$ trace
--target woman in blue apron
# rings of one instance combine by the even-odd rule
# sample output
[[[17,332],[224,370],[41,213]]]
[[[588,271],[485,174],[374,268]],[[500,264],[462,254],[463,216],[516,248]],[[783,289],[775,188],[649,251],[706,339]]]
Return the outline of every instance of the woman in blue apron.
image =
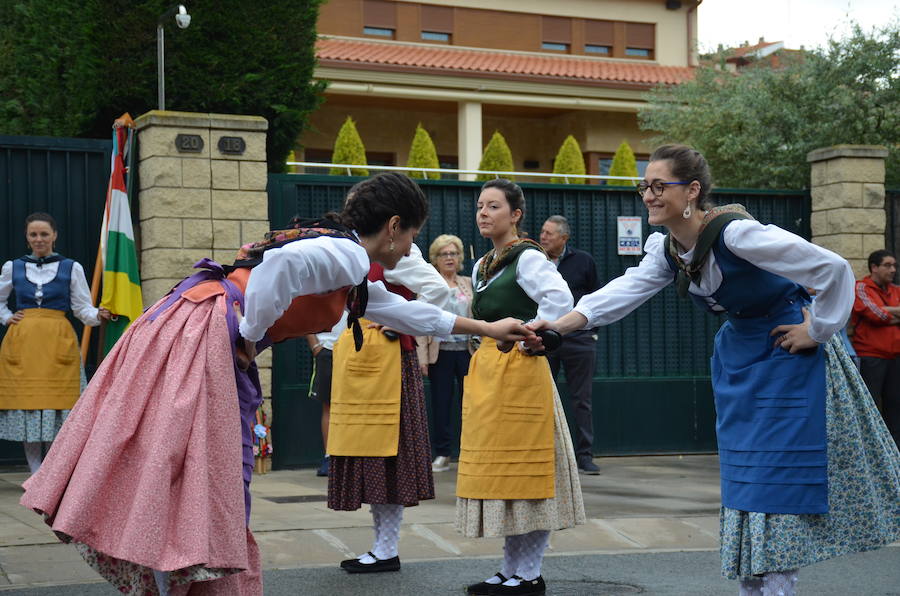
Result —
[[[686,146],[667,145],[655,150],[638,190],[648,211],[650,225],[664,225],[670,234],[651,233],[640,264],[580,301],[573,311],[554,322],[535,322],[533,329],[553,328],[562,333],[609,324],[627,315],[673,281],[701,307],[728,316],[716,336],[711,370],[717,415],[717,435],[721,472],[721,559],[723,576],[740,580],[740,595],[795,594],[798,568],[839,555],[873,549],[900,539],[900,456],[839,336],[853,305],[854,276],[848,263],[839,256],[775,226],[759,224],[739,205],[712,207],[708,198],[712,180],[704,156]],[[805,287],[819,291],[812,305]]]

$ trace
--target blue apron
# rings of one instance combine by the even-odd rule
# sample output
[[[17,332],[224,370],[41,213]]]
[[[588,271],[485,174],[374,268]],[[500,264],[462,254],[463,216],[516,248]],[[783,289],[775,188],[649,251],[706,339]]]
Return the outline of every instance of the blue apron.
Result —
[[[741,511],[788,514],[819,514],[828,512],[826,423],[825,418],[825,364],[824,347],[820,345],[810,352],[794,354],[774,345],[773,328],[783,324],[797,324],[803,321],[802,309],[811,302],[804,288],[785,278],[765,271],[734,255],[726,246],[721,233],[712,249],[723,276],[721,286],[710,296],[727,311],[728,320],[717,332],[711,364],[712,379],[717,415],[717,435],[721,472],[721,499],[724,506]],[[691,295],[705,309],[711,307],[703,298]],[[674,270],[671,256],[666,256]]]

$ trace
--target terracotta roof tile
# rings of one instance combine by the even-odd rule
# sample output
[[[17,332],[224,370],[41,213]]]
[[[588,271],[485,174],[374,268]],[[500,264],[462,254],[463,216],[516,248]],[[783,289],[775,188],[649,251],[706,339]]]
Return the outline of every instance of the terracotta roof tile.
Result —
[[[542,56],[490,50],[478,50],[441,46],[435,47],[331,38],[317,40],[317,55],[321,65],[351,67],[355,66],[400,69],[432,70],[448,74],[510,77],[562,79],[574,84],[600,84],[647,87],[658,84],[677,84],[693,77],[694,69],[689,67],[678,67],[567,56]]]

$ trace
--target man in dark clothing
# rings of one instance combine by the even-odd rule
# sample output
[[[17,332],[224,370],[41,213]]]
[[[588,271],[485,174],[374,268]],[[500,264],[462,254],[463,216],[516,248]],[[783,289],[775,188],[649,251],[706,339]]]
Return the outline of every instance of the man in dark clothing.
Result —
[[[851,320],[854,331],[852,343],[860,359],[860,372],[895,441],[900,447],[900,287],[892,282],[897,270],[897,259],[887,250],[877,250],[868,257],[869,275],[857,282],[855,301]]]
[[[574,332],[566,336],[562,346],[548,357],[555,379],[562,365],[565,369],[565,375],[574,404],[576,431],[574,446],[579,470],[592,475],[599,474],[599,469],[593,460],[592,386],[596,360],[596,330],[583,330]],[[589,253],[569,246],[570,229],[566,218],[560,215],[553,215],[546,220],[541,229],[540,243],[556,265],[571,290],[575,303],[584,295],[599,288],[595,261]]]

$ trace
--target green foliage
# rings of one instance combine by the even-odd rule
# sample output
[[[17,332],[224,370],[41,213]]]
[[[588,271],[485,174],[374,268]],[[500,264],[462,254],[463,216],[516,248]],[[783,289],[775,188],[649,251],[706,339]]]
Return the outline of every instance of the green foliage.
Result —
[[[499,131],[495,131],[492,136],[485,149],[478,169],[480,170],[493,172],[512,171],[514,167],[511,152],[504,138]],[[479,181],[486,181],[497,177],[490,174],[479,174],[475,179]],[[509,179],[513,179],[510,175]]]
[[[886,166],[886,184],[890,187],[900,186],[900,22],[895,20],[884,28],[866,33],[855,24],[850,35],[840,40],[831,40],[824,49],[806,53],[803,58],[781,69],[752,68],[737,75],[709,68],[698,68],[695,80],[672,88],[658,88],[649,95],[649,105],[639,114],[642,128],[659,132],[655,142],[679,142],[691,145],[704,154],[709,162],[717,185],[724,187],[770,188],[802,188],[809,185],[809,167],[805,155],[814,149],[840,144],[885,145],[889,151]]]
[[[113,120],[127,110],[135,117],[157,107],[156,25],[158,18],[173,4],[169,0],[20,0],[0,3],[0,134],[96,137],[108,139]],[[259,115],[268,119],[267,152],[270,172],[283,172],[285,158],[306,125],[310,113],[320,104],[324,83],[313,82],[315,30],[320,0],[256,2],[237,0],[194,0],[187,5],[193,19],[188,29],[178,29],[173,20],[165,22],[165,76],[167,109],[193,112]]]
[[[609,176],[623,176],[638,177],[638,172],[635,155],[627,141],[624,139],[615,152],[609,171]],[[633,186],[633,183],[623,180],[609,180],[608,185],[625,186]]]
[[[416,129],[409,153],[407,166],[412,168],[416,167],[427,168],[439,168],[440,165],[434,144],[428,132],[418,123]],[[413,178],[420,178],[439,179],[441,175],[437,172],[426,172],[411,170],[407,174]]]
[[[553,174],[577,174],[584,175],[586,172],[583,155],[579,144],[573,135],[568,135],[562,144],[555,158]],[[563,177],[552,177],[549,182],[559,184],[569,183],[576,184],[584,184],[587,179],[576,177],[569,178]]]
[[[333,150],[332,163],[338,163],[358,165],[367,165],[365,149],[352,117],[348,116],[338,133]],[[368,169],[357,168],[351,170],[351,174],[357,176],[369,176]],[[331,168],[330,175],[346,175],[348,171],[344,168]]]

